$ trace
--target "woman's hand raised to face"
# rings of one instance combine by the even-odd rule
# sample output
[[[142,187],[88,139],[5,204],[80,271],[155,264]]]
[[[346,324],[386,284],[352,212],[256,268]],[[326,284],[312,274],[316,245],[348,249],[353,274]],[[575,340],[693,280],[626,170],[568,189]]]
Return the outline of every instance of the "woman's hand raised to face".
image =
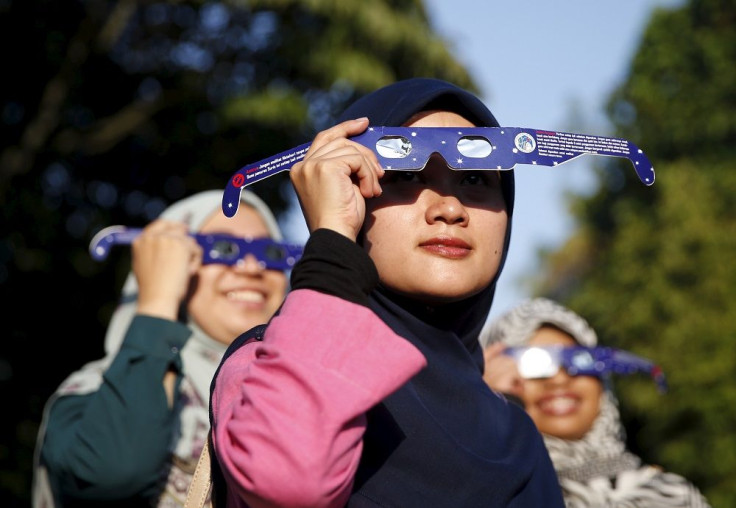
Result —
[[[140,235],[132,243],[132,266],[139,287],[138,312],[176,321],[180,303],[186,296],[191,276],[195,274],[201,265],[202,249],[188,233],[187,225],[181,223],[158,219],[145,227]]]
[[[515,360],[511,357],[502,353],[506,347],[503,343],[498,342],[489,345],[485,348],[484,353],[485,366],[483,378],[487,385],[495,391],[516,396],[521,397],[523,393],[523,380],[520,375]]]
[[[374,153],[369,149],[347,138],[362,133],[367,127],[369,122],[367,117],[343,122],[318,134],[311,145],[304,159],[292,167],[290,176],[298,197],[310,231],[322,228],[331,229],[355,241],[365,219],[365,199],[379,196],[382,192],[378,180],[384,173]]]

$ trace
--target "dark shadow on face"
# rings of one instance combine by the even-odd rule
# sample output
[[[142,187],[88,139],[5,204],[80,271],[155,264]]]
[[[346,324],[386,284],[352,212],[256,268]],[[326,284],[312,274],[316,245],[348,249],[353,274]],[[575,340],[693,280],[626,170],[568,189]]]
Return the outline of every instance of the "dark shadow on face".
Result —
[[[452,170],[442,156],[435,152],[431,156],[424,168],[417,171],[387,171],[380,182],[383,192],[382,196],[366,200],[366,214],[357,243],[368,249],[372,246],[365,243],[365,232],[375,224],[374,211],[393,206],[403,206],[415,204],[424,190],[430,188],[443,196],[454,196],[464,207],[499,212],[507,208],[502,192],[500,172],[493,170]]]

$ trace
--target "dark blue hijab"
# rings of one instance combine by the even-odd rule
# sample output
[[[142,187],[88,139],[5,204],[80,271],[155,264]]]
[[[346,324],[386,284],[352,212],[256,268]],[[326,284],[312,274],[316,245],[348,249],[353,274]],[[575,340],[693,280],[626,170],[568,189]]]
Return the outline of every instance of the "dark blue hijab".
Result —
[[[457,113],[478,126],[498,128],[499,124],[489,109],[475,95],[446,81],[430,78],[414,78],[394,83],[364,96],[346,109],[339,117],[338,122],[365,116],[369,118],[371,126],[401,126],[418,112],[432,110],[444,110]],[[457,334],[474,357],[479,369],[483,368],[482,352],[477,339],[490,311],[497,280],[505,263],[510,240],[514,198],[514,171],[502,171],[502,188],[508,215],[508,223],[502,256],[498,271],[487,289],[474,297],[462,302],[431,309],[430,315],[423,316],[439,326],[452,330]],[[415,308],[411,300],[403,299],[400,305]],[[380,293],[390,295],[386,288],[379,288]],[[424,307],[420,305],[415,310],[421,314]],[[390,296],[393,300],[399,297]]]
[[[426,357],[428,366],[397,391],[369,412],[363,454],[349,506],[442,507],[479,506],[563,506],[555,474],[540,435],[525,412],[492,392],[482,380],[483,357],[478,337],[491,307],[496,283],[508,251],[514,196],[514,171],[503,171],[502,186],[509,218],[501,264],[495,277],[485,290],[461,302],[431,307],[397,294],[382,285],[370,295],[370,306],[392,330],[414,344]],[[500,126],[488,108],[474,95],[448,82],[426,78],[415,78],[394,83],[361,98],[343,112],[339,121],[367,116],[371,125],[400,126],[416,113],[429,110],[445,110],[457,113],[479,126]]]

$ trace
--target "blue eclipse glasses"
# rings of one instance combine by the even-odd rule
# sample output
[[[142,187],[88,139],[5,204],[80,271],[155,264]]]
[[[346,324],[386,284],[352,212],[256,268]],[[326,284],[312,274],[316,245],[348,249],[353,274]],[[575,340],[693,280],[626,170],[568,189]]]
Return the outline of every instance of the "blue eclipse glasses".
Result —
[[[243,238],[235,237],[225,234],[190,234],[203,249],[203,264],[217,263],[232,266],[248,254],[252,254],[265,269],[285,271],[291,269],[302,255],[303,246],[278,242],[268,238]],[[89,250],[93,259],[100,261],[106,259],[112,246],[129,244],[143,231],[138,228],[128,228],[124,226],[110,226],[97,233],[90,243]]]
[[[626,351],[607,347],[555,346],[508,347],[503,352],[515,359],[521,377],[527,379],[549,378],[555,375],[562,366],[570,376],[593,376],[601,378],[612,373],[627,375],[641,372],[649,374],[656,383],[660,392],[665,392],[667,388],[665,376],[660,367],[646,359]]]
[[[440,153],[452,170],[511,170],[518,164],[556,166],[585,154],[627,158],[632,164],[641,182],[648,186],[653,184],[655,179],[653,166],[642,150],[626,139],[513,127],[387,127],[375,126],[350,139],[374,151],[382,167],[386,170],[417,171],[422,170],[433,153]],[[224,191],[222,206],[224,214],[228,217],[234,216],[238,209],[241,189],[263,179],[289,169],[303,158],[312,143],[306,143],[244,167],[233,174]]]

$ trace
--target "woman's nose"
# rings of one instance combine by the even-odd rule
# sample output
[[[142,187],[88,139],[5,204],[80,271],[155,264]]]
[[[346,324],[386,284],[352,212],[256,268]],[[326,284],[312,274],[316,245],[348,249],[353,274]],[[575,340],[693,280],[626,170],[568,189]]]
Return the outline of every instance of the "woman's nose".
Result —
[[[467,211],[460,200],[453,195],[449,195],[429,189],[425,191],[429,194],[427,197],[430,201],[426,210],[426,219],[429,224],[440,222],[452,225],[466,225],[470,219]]]
[[[254,274],[254,275],[261,274],[265,269],[265,264],[257,259],[253,254],[248,253],[243,257],[238,260],[233,267],[233,269],[241,273]]]

